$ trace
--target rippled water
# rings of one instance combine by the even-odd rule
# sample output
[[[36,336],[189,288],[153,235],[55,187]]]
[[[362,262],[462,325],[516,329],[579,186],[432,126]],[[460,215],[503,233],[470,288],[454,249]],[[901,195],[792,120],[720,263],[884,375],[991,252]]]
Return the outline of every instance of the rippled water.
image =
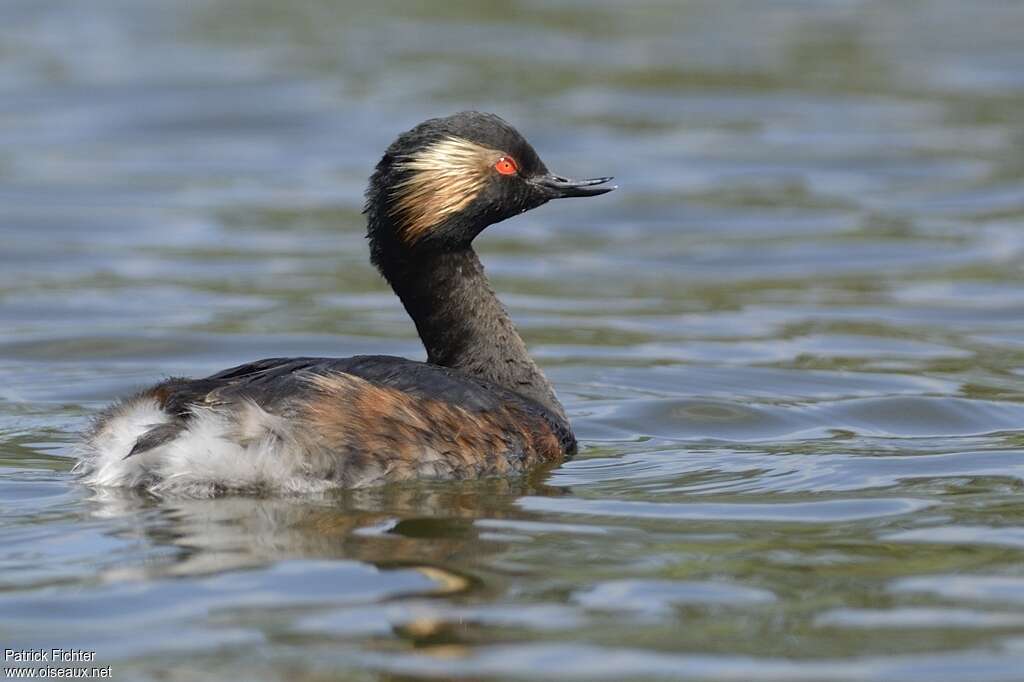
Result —
[[[187,4],[139,0],[5,0],[0,7],[0,537],[0,647],[86,647],[120,679],[398,679],[1019,680],[1024,657],[1024,285],[1024,4],[992,0],[608,2],[333,3],[326,0],[204,0]],[[232,498],[193,502],[83,489],[70,474],[75,433],[109,399],[170,374],[200,375],[251,359],[286,354],[423,353],[402,310],[367,263],[359,203],[367,174],[393,135],[424,118],[466,108],[498,111],[526,133],[553,169],[572,175],[616,174],[622,190],[599,200],[557,203],[491,229],[478,244],[496,285],[566,403],[583,444],[578,459],[524,481],[408,485],[311,500]]]

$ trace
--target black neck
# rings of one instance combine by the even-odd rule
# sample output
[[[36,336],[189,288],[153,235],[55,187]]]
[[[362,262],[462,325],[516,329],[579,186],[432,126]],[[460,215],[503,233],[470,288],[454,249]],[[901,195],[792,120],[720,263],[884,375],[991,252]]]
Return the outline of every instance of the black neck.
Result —
[[[542,405],[567,424],[567,419],[550,383],[530,356],[520,335],[491,287],[476,253],[468,246],[460,250],[417,255],[416,262],[393,262],[381,269],[414,321],[431,363],[452,368],[509,389]]]

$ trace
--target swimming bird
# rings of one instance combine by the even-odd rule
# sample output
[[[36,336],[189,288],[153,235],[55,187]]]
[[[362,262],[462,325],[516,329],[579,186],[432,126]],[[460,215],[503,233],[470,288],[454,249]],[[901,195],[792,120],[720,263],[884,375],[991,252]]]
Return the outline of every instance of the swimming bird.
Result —
[[[338,487],[360,487],[413,479],[461,479],[522,474],[534,466],[556,462],[576,451],[576,440],[566,413],[489,283],[472,242],[486,227],[559,198],[596,196],[611,191],[610,176],[576,181],[551,173],[526,139],[499,116],[478,112],[465,112],[428,120],[400,135],[387,149],[370,178],[364,209],[371,260],[398,297],[414,322],[427,353],[426,363],[378,354],[339,358],[272,358],[241,365],[201,379],[170,378],[103,410],[83,438],[77,468],[88,485],[140,487],[158,494],[213,495],[227,491],[302,493]]]

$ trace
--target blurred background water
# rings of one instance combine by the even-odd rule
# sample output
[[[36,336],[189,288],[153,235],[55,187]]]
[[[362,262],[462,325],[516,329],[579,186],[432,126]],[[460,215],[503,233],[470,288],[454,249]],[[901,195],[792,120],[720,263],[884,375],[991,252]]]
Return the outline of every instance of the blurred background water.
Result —
[[[1024,3],[993,0],[826,0],[333,2],[328,0],[5,0],[0,6],[0,547],[0,646],[85,647],[119,679],[349,679],[1024,680],[1024,302]],[[407,485],[314,500],[233,498],[186,501],[83,489],[70,474],[74,436],[106,401],[170,374],[200,375],[267,355],[379,352],[423,357],[412,324],[367,262],[360,207],[365,178],[394,135],[425,118],[469,108],[497,111],[525,132],[553,170],[574,176],[616,174],[622,189],[597,201],[556,203],[488,230],[478,245],[498,289],[567,404],[583,446],[578,459],[525,481]]]

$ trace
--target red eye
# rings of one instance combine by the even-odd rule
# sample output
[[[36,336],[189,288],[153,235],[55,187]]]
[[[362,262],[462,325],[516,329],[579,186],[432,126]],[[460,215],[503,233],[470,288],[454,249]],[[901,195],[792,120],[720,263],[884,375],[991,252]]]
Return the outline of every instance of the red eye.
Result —
[[[510,157],[505,156],[500,158],[495,164],[494,167],[496,171],[503,175],[510,175],[514,174],[519,170],[514,160]]]

